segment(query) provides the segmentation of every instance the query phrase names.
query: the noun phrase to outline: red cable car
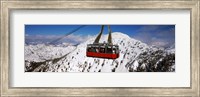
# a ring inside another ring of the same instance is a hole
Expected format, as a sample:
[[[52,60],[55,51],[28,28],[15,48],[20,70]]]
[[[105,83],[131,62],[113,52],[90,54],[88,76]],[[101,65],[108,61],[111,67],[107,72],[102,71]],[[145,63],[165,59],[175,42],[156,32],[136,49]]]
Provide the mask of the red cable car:
[[[89,57],[105,58],[111,59],[115,59],[119,57],[119,47],[118,45],[114,45],[112,44],[112,40],[110,26],[108,26],[109,30],[108,42],[106,43],[99,43],[100,38],[102,34],[104,28],[104,24],[101,28],[101,30],[99,34],[95,40],[93,44],[89,44],[87,45],[86,56]]]

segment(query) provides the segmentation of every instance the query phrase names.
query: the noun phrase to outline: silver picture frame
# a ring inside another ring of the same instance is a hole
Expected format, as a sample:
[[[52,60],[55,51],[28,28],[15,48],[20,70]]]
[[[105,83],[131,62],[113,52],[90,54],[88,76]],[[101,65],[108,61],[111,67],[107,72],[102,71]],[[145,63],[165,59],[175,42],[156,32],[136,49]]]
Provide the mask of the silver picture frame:
[[[200,96],[200,77],[199,73],[200,67],[200,43],[199,38],[200,34],[199,31],[200,15],[199,17],[200,9],[200,5],[199,7],[200,1],[198,0],[1,0],[1,35],[0,33],[1,40],[1,63],[0,68],[1,74],[0,72],[1,80],[0,78],[1,84],[0,83],[1,90],[0,94],[2,97],[15,96],[47,96],[47,97],[52,96],[104,96],[136,96],[170,96],[168,97],[175,96],[192,96],[196,97]],[[115,87],[117,88],[111,87],[104,87],[90,88],[78,87],[63,88],[59,87],[51,88],[53,87],[36,88],[28,87],[24,88],[10,87],[9,83],[10,79],[10,66],[12,66],[10,60],[10,45],[9,47],[10,39],[9,34],[10,28],[10,15],[12,10],[89,10],[87,9],[96,10],[102,10],[100,9],[109,10],[114,10],[118,9],[123,10],[175,10],[183,10],[185,9],[190,10],[190,18],[191,25],[190,29],[191,39],[190,38],[191,43],[190,48],[191,48],[190,55],[191,60],[190,69],[191,77],[190,82],[191,80],[191,86],[187,88],[187,87],[178,88],[162,87],[150,87],[146,88],[142,87]]]

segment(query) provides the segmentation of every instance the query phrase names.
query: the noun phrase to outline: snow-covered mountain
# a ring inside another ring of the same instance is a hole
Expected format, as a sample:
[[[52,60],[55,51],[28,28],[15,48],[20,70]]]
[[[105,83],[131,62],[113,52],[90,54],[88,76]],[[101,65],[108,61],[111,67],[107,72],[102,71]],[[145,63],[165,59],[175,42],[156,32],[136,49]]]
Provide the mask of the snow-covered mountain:
[[[92,44],[95,38],[95,37],[88,40],[87,41],[80,44],[75,47],[65,47],[61,49],[62,48],[56,47],[47,47],[48,49],[44,51],[44,50],[40,51],[40,50],[30,56],[27,56],[27,53],[33,51],[34,51],[32,46],[30,50],[30,46],[25,47],[25,60],[29,60],[25,62],[25,70],[28,71],[34,71],[39,72],[37,71],[46,72],[124,72],[145,71],[175,71],[174,64],[175,66],[175,53],[168,53],[167,51],[151,46],[129,37],[129,36],[119,32],[112,33],[113,40],[112,38],[113,44],[117,44],[119,45],[120,53],[120,57],[116,59],[111,59],[97,58],[87,57],[86,54],[86,48],[87,44]],[[101,42],[107,41],[108,35],[102,35],[100,42]],[[43,56],[42,58],[50,59],[52,60],[42,61],[40,57],[35,58],[35,56]],[[60,54],[57,54],[52,52],[56,52]],[[37,59],[37,61],[36,61],[31,59]],[[39,59],[40,62],[38,62]]]
[[[169,47],[165,49],[168,53],[175,53],[175,44],[174,44]]]
[[[25,46],[25,59],[26,61],[30,61],[39,62],[49,60],[56,58],[62,57],[64,55],[70,52],[74,49],[76,48],[73,46],[67,46],[69,47],[61,46],[47,45],[43,44],[39,44],[37,45],[29,45]]]

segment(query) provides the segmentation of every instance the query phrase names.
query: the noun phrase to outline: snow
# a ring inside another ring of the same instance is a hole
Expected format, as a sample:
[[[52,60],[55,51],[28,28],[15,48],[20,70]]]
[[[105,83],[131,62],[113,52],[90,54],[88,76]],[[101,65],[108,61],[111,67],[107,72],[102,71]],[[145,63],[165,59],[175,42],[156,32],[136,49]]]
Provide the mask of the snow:
[[[137,59],[134,63],[133,68],[135,71],[139,65]]]
[[[141,69],[145,69],[146,65],[144,62],[141,66]]]
[[[92,38],[76,46],[55,46],[35,45],[37,46],[29,45],[25,46],[25,60],[39,62],[46,60],[53,60],[53,59],[61,57],[56,63],[52,62],[51,61],[45,64],[46,66],[45,72],[125,72],[136,71],[138,67],[140,67],[138,60],[143,60],[138,58],[142,53],[151,51],[153,52],[159,49],[147,45],[147,44],[141,42],[141,41],[133,39],[127,35],[120,32],[114,32],[112,33],[113,41],[112,39],[114,45],[115,44],[119,45],[120,53],[120,54],[119,58],[115,59],[94,58],[86,56],[86,50],[87,44],[92,44],[95,38],[95,37]],[[100,43],[106,42],[108,37],[108,35],[102,35],[101,40],[100,38]],[[141,67],[145,69],[146,64],[142,64]],[[42,47],[43,49],[36,51],[35,50]],[[30,66],[29,62],[28,64],[27,62],[26,66]],[[32,52],[34,52],[34,54],[28,55]]]
[[[73,46],[63,47],[59,46],[59,47],[51,45],[48,45],[48,46],[44,44],[39,44],[37,45],[25,45],[25,60],[30,61],[40,62],[43,61],[52,59],[60,57],[68,53],[74,49],[76,48]]]

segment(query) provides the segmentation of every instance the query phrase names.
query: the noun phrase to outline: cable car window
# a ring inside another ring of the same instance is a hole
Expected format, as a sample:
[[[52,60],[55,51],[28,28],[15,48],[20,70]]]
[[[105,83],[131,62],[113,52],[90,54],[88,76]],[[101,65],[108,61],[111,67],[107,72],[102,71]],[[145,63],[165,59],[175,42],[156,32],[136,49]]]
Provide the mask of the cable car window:
[[[103,53],[105,53],[105,48],[100,48],[100,52]]]
[[[107,48],[107,53],[112,53],[112,48]]]
[[[95,52],[99,53],[97,52],[99,52],[99,48],[95,48]]]
[[[95,49],[93,48],[92,47],[90,51],[92,52],[95,52]]]

